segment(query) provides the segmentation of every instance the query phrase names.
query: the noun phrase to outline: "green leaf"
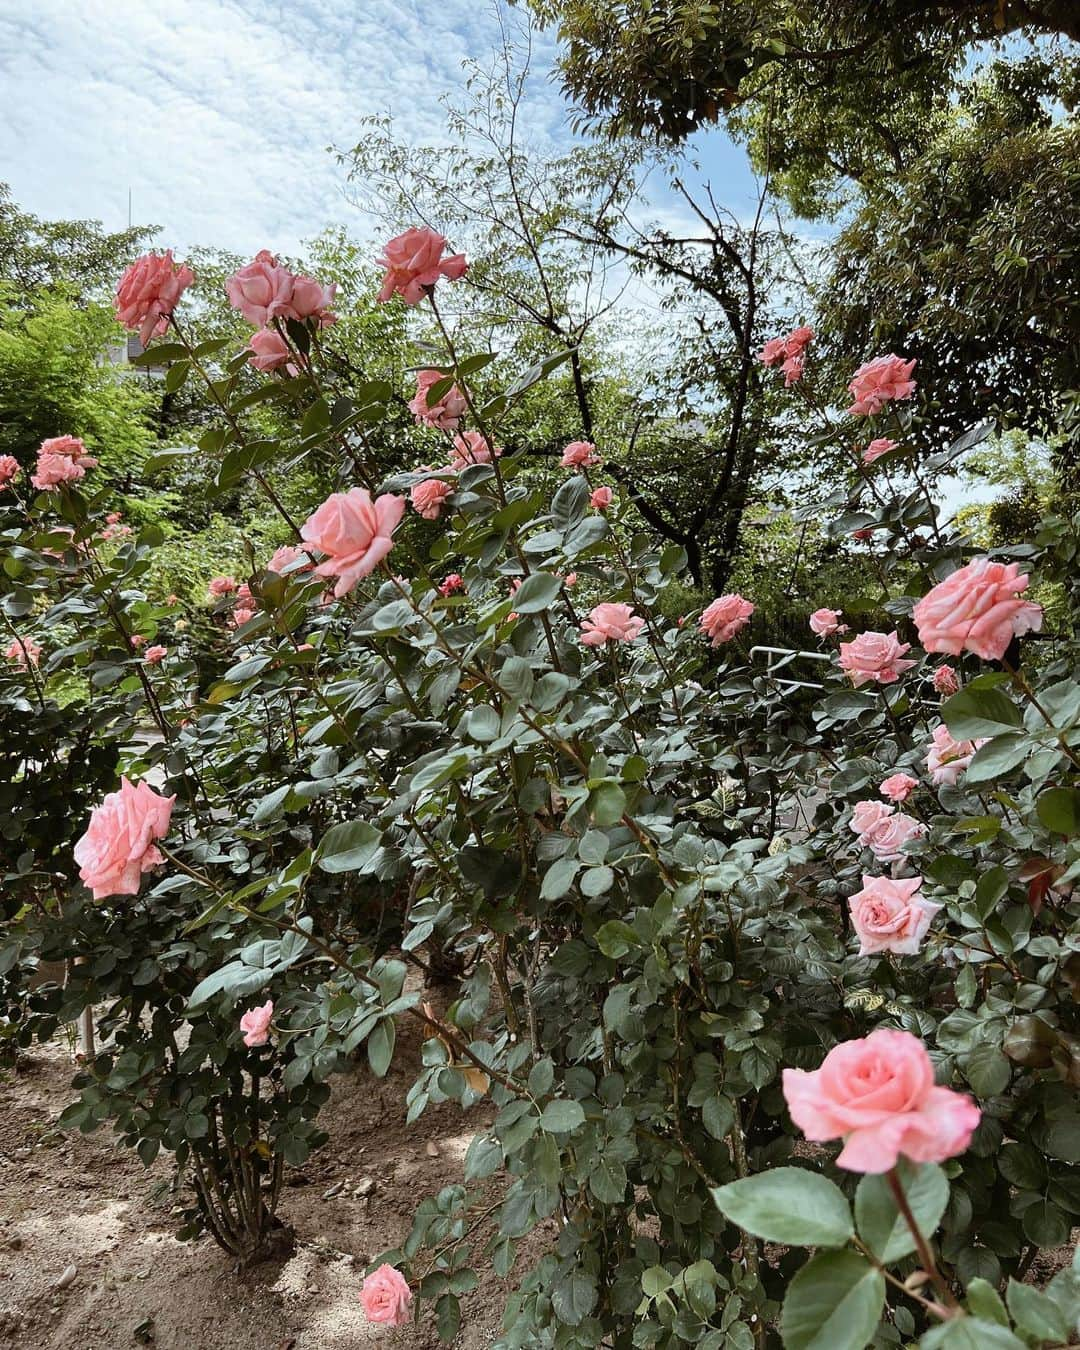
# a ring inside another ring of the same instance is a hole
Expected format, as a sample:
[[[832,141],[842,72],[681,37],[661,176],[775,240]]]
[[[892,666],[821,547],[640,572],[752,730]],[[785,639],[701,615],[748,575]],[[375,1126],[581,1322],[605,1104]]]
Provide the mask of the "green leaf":
[[[563,583],[559,577],[543,572],[536,572],[525,578],[513,597],[513,607],[516,612],[524,614],[536,613],[548,609],[560,593]]]
[[[382,833],[365,820],[336,824],[323,836],[316,854],[316,863],[322,871],[333,874],[351,871],[360,871],[370,864],[381,845]]]
[[[1069,1327],[1061,1310],[1052,1298],[1038,1289],[1010,1278],[1006,1294],[1008,1310],[1021,1331],[1042,1341],[1065,1342],[1069,1337]]]
[[[854,1235],[849,1203],[836,1185],[817,1173],[799,1167],[779,1167],[710,1190],[714,1203],[727,1218],[748,1232],[767,1241],[804,1246],[841,1246]]]
[[[954,695],[942,705],[942,714],[950,732],[956,739],[968,739],[997,736],[1003,729],[1022,727],[1022,718],[1019,709],[1006,695],[996,688],[973,688],[969,686]]]
[[[621,819],[626,810],[626,800],[625,793],[616,783],[608,781],[602,783],[591,792],[589,798],[589,809],[595,824],[601,827],[614,825]]]
[[[561,1322],[571,1326],[577,1326],[589,1315],[596,1303],[598,1294],[596,1284],[592,1276],[580,1269],[574,1268],[556,1282],[551,1293],[552,1308]]]
[[[579,870],[578,860],[570,858],[564,858],[556,861],[544,875],[540,892],[541,898],[549,900],[559,899],[569,891]]]
[[[1009,732],[995,737],[977,751],[966,770],[965,781],[970,784],[987,781],[1015,769],[1027,759],[1031,746],[1028,736],[1023,732]]]
[[[781,1326],[783,1343],[787,1350],[865,1350],[877,1327],[884,1304],[885,1284],[883,1275],[856,1252],[843,1250],[818,1254],[799,1271],[792,1281],[783,1304]]]
[[[392,1018],[387,1017],[380,1020],[373,1029],[366,1042],[368,1060],[373,1073],[378,1077],[384,1077],[388,1070],[392,1059],[395,1042],[395,1026]]]
[[[867,1174],[860,1181],[855,1198],[855,1218],[860,1238],[883,1263],[890,1264],[915,1251],[916,1243],[904,1218],[897,1206],[885,1175]],[[950,1188],[942,1169],[934,1164],[915,1165],[905,1161],[900,1164],[899,1175],[909,1206],[922,1232],[928,1239],[936,1229],[949,1202]]]
[[[1073,788],[1053,788],[1039,795],[1036,804],[1037,813],[1040,821],[1048,830],[1072,838],[1080,833],[1080,790]]]
[[[1029,1241],[1041,1247],[1051,1248],[1063,1245],[1069,1240],[1070,1224],[1061,1210],[1049,1200],[1039,1200],[1024,1209],[1022,1217],[1023,1230]]]
[[[580,1127],[585,1122],[585,1113],[579,1102],[569,1099],[555,1099],[547,1104],[540,1117],[540,1128],[548,1133],[568,1133]]]
[[[918,1344],[921,1350],[1026,1350],[1024,1343],[1007,1328],[995,1322],[976,1317],[957,1318],[935,1327],[923,1335]]]
[[[994,1286],[982,1278],[976,1277],[967,1284],[966,1294],[968,1307],[974,1316],[1008,1327],[1009,1320],[1006,1308]]]
[[[610,920],[598,929],[595,936],[596,943],[602,953],[611,959],[618,960],[625,956],[630,951],[641,945],[638,935],[634,929],[622,920]]]

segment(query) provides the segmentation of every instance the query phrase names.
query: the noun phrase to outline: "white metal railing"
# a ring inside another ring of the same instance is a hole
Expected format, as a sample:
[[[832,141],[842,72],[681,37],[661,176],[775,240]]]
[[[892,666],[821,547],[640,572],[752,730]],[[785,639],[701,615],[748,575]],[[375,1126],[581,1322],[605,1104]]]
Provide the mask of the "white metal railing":
[[[759,645],[751,648],[749,654],[752,661],[759,652],[767,655],[765,674],[775,677],[777,671],[781,670],[797,660],[805,660],[830,663],[832,657],[823,653]],[[821,683],[794,679],[778,679],[777,684],[786,689],[807,688],[818,690],[825,688]]]

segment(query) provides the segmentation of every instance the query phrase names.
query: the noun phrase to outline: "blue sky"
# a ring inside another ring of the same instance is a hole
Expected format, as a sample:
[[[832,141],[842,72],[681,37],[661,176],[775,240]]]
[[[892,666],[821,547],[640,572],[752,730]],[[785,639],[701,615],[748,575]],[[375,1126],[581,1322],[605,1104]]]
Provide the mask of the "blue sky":
[[[20,204],[44,217],[97,217],[111,230],[127,224],[129,188],[135,221],[160,223],[159,243],[183,249],[198,243],[249,254],[264,246],[287,251],[331,223],[363,237],[367,222],[343,197],[344,174],[326,148],[355,144],[362,115],[391,111],[403,136],[420,141],[436,140],[443,122],[438,97],[459,87],[465,60],[488,61],[500,39],[499,20],[490,0],[171,0],[0,0],[0,66],[6,98],[0,126],[0,170]],[[535,77],[529,100],[530,134],[553,148],[568,144],[570,112],[550,74],[556,50],[552,37],[538,34],[534,46]],[[741,152],[716,131],[696,148],[719,198],[741,213],[749,203],[753,187]]]

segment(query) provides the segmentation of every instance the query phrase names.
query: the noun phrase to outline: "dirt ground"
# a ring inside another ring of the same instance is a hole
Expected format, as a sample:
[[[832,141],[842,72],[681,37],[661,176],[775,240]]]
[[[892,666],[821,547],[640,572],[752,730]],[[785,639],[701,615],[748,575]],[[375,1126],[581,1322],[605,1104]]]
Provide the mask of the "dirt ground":
[[[461,1178],[464,1152],[481,1119],[451,1104],[429,1109],[415,1125],[405,1128],[403,1103],[419,1046],[404,1042],[388,1079],[376,1081],[364,1067],[334,1080],[334,1097],[321,1118],[331,1142],[289,1178],[279,1213],[298,1233],[294,1255],[237,1278],[228,1259],[209,1239],[185,1245],[174,1240],[166,1159],[146,1169],[130,1151],[115,1143],[107,1125],[90,1136],[56,1130],[55,1119],[71,1099],[72,1051],[60,1037],[21,1061],[18,1071],[0,1075],[0,1345],[18,1350],[118,1350],[147,1344],[163,1350],[341,1350],[373,1344],[429,1350],[439,1344],[430,1311],[420,1326],[393,1330],[368,1326],[357,1299],[366,1261],[404,1238],[420,1199]],[[490,1275],[463,1303],[463,1325],[455,1350],[482,1350],[495,1340],[508,1287]]]

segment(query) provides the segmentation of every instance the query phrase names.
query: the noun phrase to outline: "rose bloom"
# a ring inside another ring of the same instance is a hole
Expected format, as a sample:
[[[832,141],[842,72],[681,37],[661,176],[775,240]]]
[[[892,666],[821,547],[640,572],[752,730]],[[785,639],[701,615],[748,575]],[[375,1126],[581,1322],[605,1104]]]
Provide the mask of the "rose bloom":
[[[994,562],[987,558],[977,558],[952,574],[919,601],[912,611],[920,641],[927,651],[958,655],[965,649],[986,660],[1001,660],[1013,637],[1042,629],[1043,611],[1039,605],[1019,598],[1030,584],[1030,577],[1020,574],[1018,564]]]
[[[130,644],[134,649],[138,650],[146,644],[147,640],[145,636],[138,634],[133,634],[130,639]]]
[[[809,1140],[817,1142],[843,1138],[845,1143],[836,1163],[847,1170],[879,1174],[893,1169],[901,1155],[915,1162],[942,1162],[965,1151],[980,1120],[980,1111],[969,1096],[935,1085],[933,1067],[923,1042],[909,1033],[881,1027],[866,1037],[834,1046],[816,1072],[785,1068],[781,1085],[792,1119]]]
[[[881,784],[879,790],[882,796],[895,803],[903,803],[918,786],[918,780],[904,773],[897,773],[884,780]]]
[[[959,688],[959,682],[955,669],[947,664],[944,664],[935,669],[933,676],[933,686],[936,691],[943,696],[949,696],[956,693]]]
[[[801,379],[804,372],[804,358],[801,354],[788,357],[784,362],[781,369],[785,377],[785,387],[789,387]]]
[[[768,366],[784,362],[791,359],[800,359],[809,343],[814,338],[814,330],[808,326],[802,326],[793,330],[786,337],[769,339],[759,355],[759,359]]]
[[[978,748],[985,744],[988,738],[958,741],[954,739],[946,726],[943,724],[934,729],[931,746],[926,758],[926,764],[933,783],[938,786],[945,784],[955,786],[961,774],[966,770]]]
[[[230,306],[239,311],[244,319],[257,328],[265,328],[274,317],[290,317],[294,277],[285,268],[279,265],[276,256],[264,249],[257,254],[254,260],[226,280],[225,287]]]
[[[237,587],[236,594],[238,603],[246,603],[252,601],[252,593],[249,584],[244,582]]]
[[[6,659],[24,669],[30,666],[38,667],[43,648],[31,637],[27,636],[22,638],[14,637],[3,653]]]
[[[251,352],[249,363],[256,369],[263,372],[269,372],[290,364],[293,355],[288,344],[275,328],[266,328],[254,333],[248,344]]]
[[[916,390],[916,383],[911,377],[916,363],[915,359],[905,361],[892,353],[867,362],[856,371],[849,385],[849,391],[853,398],[853,404],[845,411],[852,416],[874,415],[881,411],[888,402],[910,399]]]
[[[31,478],[32,485],[39,490],[50,490],[65,483],[79,481],[85,476],[85,469],[79,461],[66,455],[57,455],[42,453],[38,457],[35,471]]]
[[[305,542],[327,556],[315,569],[315,574],[324,577],[337,577],[333,596],[340,598],[351,591],[360,579],[372,572],[393,548],[393,532],[401,520],[406,505],[404,497],[384,493],[373,501],[367,489],[353,488],[347,492],[332,494],[304,523],[300,532]]]
[[[850,642],[839,644],[839,665],[851,677],[854,687],[858,688],[869,682],[894,683],[904,671],[915,665],[915,661],[901,659],[910,649],[910,644],[900,642],[898,635],[895,631],[890,634],[871,632],[860,634]]]
[[[309,571],[314,565],[313,561],[302,548],[291,545],[282,545],[275,552],[266,565],[266,570],[281,575],[288,569],[290,575]],[[304,562],[299,566],[294,566],[301,558]]]
[[[266,1044],[269,1037],[269,1031],[274,1009],[273,1000],[268,1000],[265,1004],[248,1011],[240,1019],[240,1029],[243,1033],[243,1041],[246,1046],[255,1047]]]
[[[590,503],[593,508],[604,513],[611,505],[613,500],[613,492],[611,488],[607,486],[600,486],[593,490],[590,497]]]
[[[144,659],[145,663],[153,665],[159,664],[167,654],[167,648],[160,645],[153,645],[148,647],[144,655]]]
[[[564,585],[568,588],[574,587],[577,583],[578,578],[576,572],[572,571],[565,576]]]
[[[98,466],[98,460],[90,456],[82,439],[68,435],[43,440],[39,448],[39,455],[60,456],[68,457],[85,469]],[[113,524],[121,518],[118,512],[106,518]]]
[[[727,594],[716,599],[704,610],[699,619],[698,626],[711,640],[711,645],[715,648],[732,639],[747,623],[754,612],[754,605],[738,594]]]
[[[20,471],[20,466],[17,460],[11,455],[0,455],[0,489],[4,488],[14,480]]]
[[[883,803],[871,800],[858,802],[853,809],[850,827],[857,836],[861,846],[869,848],[880,862],[894,862],[904,856],[903,846],[908,840],[924,835],[925,827],[918,820]]]
[[[410,1319],[410,1308],[413,1297],[407,1282],[400,1272],[388,1264],[383,1264],[364,1279],[359,1299],[369,1322],[393,1326],[406,1325]]]
[[[456,592],[464,589],[464,581],[460,574],[453,573],[448,575],[438,588],[439,594],[445,598]]]
[[[334,301],[338,287],[336,283],[325,284],[300,274],[291,277],[292,285],[289,312],[284,316],[301,321],[311,318],[316,319],[320,327],[325,327],[337,322],[337,317],[330,308]]]
[[[438,518],[444,505],[449,497],[453,495],[454,489],[452,484],[437,478],[430,478],[415,484],[410,491],[410,501],[415,510],[426,520],[434,520]]]
[[[417,388],[415,395],[408,405],[418,423],[423,423],[440,430],[455,431],[468,408],[467,401],[458,386],[454,383],[437,401],[429,403],[429,392],[433,386],[447,378],[440,370],[429,369],[416,372]]]
[[[162,255],[150,253],[138,259],[123,273],[116,291],[115,310],[118,321],[127,330],[138,330],[142,346],[147,346],[153,336],[160,336],[167,331],[168,321],[182,293],[194,280],[194,274],[186,265],[174,265],[172,250]]]
[[[869,465],[885,454],[896,447],[898,443],[887,438],[878,438],[871,441],[861,454],[863,465]]]
[[[585,645],[597,647],[609,642],[632,641],[639,636],[645,625],[645,619],[634,614],[630,604],[605,602],[597,605],[581,623],[581,642]]]
[[[134,895],[138,893],[142,874],[165,861],[154,843],[168,832],[175,796],[163,797],[144,782],[134,785],[122,776],[120,790],[108,795],[92,813],[87,830],[74,847],[74,858],[80,865],[79,877],[98,899],[114,895]]]
[[[237,590],[238,583],[233,577],[226,575],[220,575],[211,579],[208,586],[208,592],[211,597],[220,597],[231,594]]]
[[[428,226],[411,228],[387,242],[377,263],[386,269],[386,275],[377,298],[380,303],[390,300],[395,293],[400,294],[405,303],[412,305],[419,303],[427,290],[432,289],[441,276],[449,280],[459,279],[468,270],[464,253],[443,257],[446,244],[446,238]]]
[[[847,626],[839,622],[842,611],[825,608],[820,608],[812,613],[809,619],[809,625],[812,631],[819,636],[829,636],[848,631]]]
[[[894,880],[890,878],[863,875],[863,889],[849,898],[849,905],[853,926],[860,942],[859,955],[866,956],[887,952],[899,955],[913,955],[917,953],[933,918],[942,907],[924,898],[918,893],[923,883],[922,876]]]
[[[449,467],[457,472],[471,464],[486,463],[502,455],[502,448],[492,446],[479,431],[468,431],[454,437],[451,453],[451,462]]]
[[[596,452],[595,444],[584,441],[574,441],[565,447],[560,462],[561,467],[570,468],[582,468],[594,466],[600,463],[600,459]]]
[[[228,620],[230,627],[235,630],[241,628],[255,616],[256,610],[248,606],[242,605],[238,605],[232,612]]]
[[[872,537],[874,532],[872,528],[861,528],[852,532],[852,537],[861,542],[868,542]]]

